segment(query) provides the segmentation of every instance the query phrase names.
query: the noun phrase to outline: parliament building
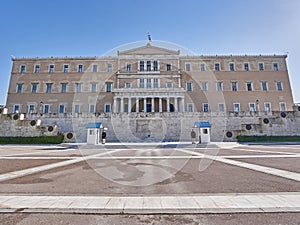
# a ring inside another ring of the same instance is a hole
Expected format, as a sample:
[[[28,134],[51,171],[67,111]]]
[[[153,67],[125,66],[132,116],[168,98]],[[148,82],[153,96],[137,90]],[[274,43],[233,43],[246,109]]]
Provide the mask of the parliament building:
[[[193,128],[193,121],[210,121],[214,130],[212,118],[234,115],[235,117],[248,116],[272,117],[278,112],[289,112],[295,109],[286,61],[287,55],[190,55],[182,54],[180,50],[163,48],[149,42],[145,45],[116,52],[115,56],[86,57],[12,58],[13,63],[6,106],[8,113],[21,113],[30,118],[34,115],[42,116],[47,123],[52,119],[61,131],[69,131],[74,131],[70,127],[66,130],[65,119],[82,117],[81,123],[85,122],[84,118],[97,118],[107,127],[113,126],[105,123],[103,118],[118,118],[122,120],[122,115],[137,120],[131,129],[136,133],[143,133],[138,121],[141,114],[144,120],[159,120],[163,118],[189,118],[190,123],[187,127]],[[142,138],[155,136],[151,126]],[[221,137],[231,124],[227,124],[221,132]],[[155,129],[161,129],[164,125],[158,125]],[[110,132],[116,132],[116,126]],[[242,129],[241,124],[237,131]]]

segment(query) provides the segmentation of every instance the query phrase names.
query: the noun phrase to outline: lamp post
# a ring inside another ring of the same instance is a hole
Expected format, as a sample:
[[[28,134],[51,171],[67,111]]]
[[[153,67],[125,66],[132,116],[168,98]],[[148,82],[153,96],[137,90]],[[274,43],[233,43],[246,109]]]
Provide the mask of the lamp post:
[[[257,98],[256,103],[256,111],[258,114],[259,110],[259,100]]]
[[[40,113],[41,118],[43,115],[43,101],[40,101],[39,109]]]

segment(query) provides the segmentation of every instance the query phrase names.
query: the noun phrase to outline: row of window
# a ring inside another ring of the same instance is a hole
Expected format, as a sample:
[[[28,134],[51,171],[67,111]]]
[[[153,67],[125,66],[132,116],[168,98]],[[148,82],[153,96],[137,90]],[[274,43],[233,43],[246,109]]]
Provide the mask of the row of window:
[[[254,112],[259,110],[258,108],[258,104],[256,103],[250,103],[248,104],[249,110],[250,112]],[[204,103],[203,102],[202,107],[203,112],[210,112],[210,106],[208,103]],[[264,111],[267,112],[271,112],[271,104],[272,103],[266,102],[264,104]],[[240,112],[241,106],[240,108],[240,103],[233,103],[233,111],[236,112]],[[187,111],[190,112],[194,112],[194,104],[192,103],[188,103],[187,106]],[[219,103],[218,106],[218,111],[221,112],[225,112],[225,104],[223,103]],[[280,102],[279,105],[281,111],[286,111],[286,103],[284,102]]]
[[[145,79],[138,79],[138,88],[160,88],[160,83],[158,78],[154,78],[152,79],[149,78]],[[79,93],[83,91],[83,83],[75,83],[75,92]],[[261,91],[267,91],[269,90],[267,81],[261,81]],[[39,83],[32,83],[31,89],[31,93],[38,93],[38,87]],[[216,91],[224,91],[223,82],[216,82]],[[46,88],[45,93],[52,93],[53,83],[46,83]],[[238,82],[234,80],[231,84],[231,91],[238,91]],[[281,91],[283,90],[283,85],[281,81],[275,81],[276,90]],[[252,91],[254,90],[253,86],[253,82],[248,81],[246,84],[246,91]],[[97,92],[97,83],[90,83],[90,92],[94,93]],[[60,93],[66,93],[67,89],[68,83],[61,83]],[[190,92],[193,91],[193,87],[192,82],[186,82],[186,91]],[[208,91],[208,82],[201,82],[201,86],[200,86],[202,91]],[[105,83],[105,92],[112,92],[112,83]],[[16,93],[23,93],[23,83],[17,85]],[[131,82],[125,82],[124,88],[128,89],[132,88]],[[173,82],[166,82],[166,88],[173,88]]]
[[[33,105],[28,105],[28,113],[37,113],[37,112],[46,114],[51,113],[51,105],[47,104],[45,104],[41,107],[43,108],[36,109],[36,106],[32,104]],[[58,113],[66,113],[66,107],[64,104],[60,104],[58,107]],[[79,104],[75,104],[73,107],[73,112],[76,113],[81,113],[81,107]],[[104,107],[104,112],[108,113],[111,112],[111,105],[110,103],[106,103]],[[94,104],[90,104],[89,107],[89,113],[96,113],[96,105]],[[14,105],[14,113],[19,113],[20,111],[20,105]]]
[[[53,89],[53,83],[46,83],[46,88],[45,93],[52,93]],[[62,93],[66,93],[68,88],[68,83],[61,83],[60,92]],[[31,89],[31,93],[38,93],[38,83],[32,83]],[[79,93],[80,92],[82,92],[82,83],[75,83],[75,91]],[[105,92],[111,92],[112,90],[112,83],[105,83]],[[92,93],[96,93],[97,91],[97,85],[96,83],[92,83],[90,87],[90,90]],[[23,91],[23,84],[17,84],[17,88],[16,92],[18,93],[22,93]]]
[[[69,67],[70,69],[69,64],[64,64],[61,71],[65,73],[66,73],[70,72]],[[48,67],[48,72],[50,73],[54,73],[55,71],[55,66],[54,64],[50,64]],[[81,73],[85,71],[82,69],[84,69],[82,64],[78,64],[80,65],[77,65],[77,72]],[[113,66],[110,62],[109,64],[108,62],[106,70],[108,72],[112,72],[113,68]],[[40,65],[36,65],[35,64],[33,73],[40,73]],[[93,64],[92,67],[92,72],[98,72],[98,66],[97,64]],[[26,65],[21,65],[20,68],[20,73],[25,73],[26,71]]]
[[[263,91],[267,91],[269,90],[267,81],[261,81],[261,90]],[[236,81],[232,81],[231,84],[231,91],[238,91],[238,82]],[[253,86],[253,82],[249,81],[246,82],[246,90],[248,91],[252,91],[254,90]],[[281,91],[283,90],[283,85],[281,81],[275,81],[276,90]],[[216,82],[216,90],[219,91],[224,91],[223,84],[223,82]],[[200,87],[202,91],[208,91],[208,82],[201,82],[201,86]],[[186,90],[189,92],[193,91],[193,87],[192,82],[187,82],[186,85]]]
[[[218,61],[218,63],[214,63],[214,71],[221,71],[221,65]],[[235,65],[235,63],[231,62],[230,62],[228,66],[229,70],[230,71],[234,71],[236,70]],[[265,69],[264,63],[260,62],[262,63],[258,63],[258,65],[257,69],[260,71],[264,71]],[[243,65],[244,72],[245,71],[250,71],[250,64],[246,62]],[[207,69],[207,67],[205,63],[200,63],[200,71],[206,71]],[[185,63],[185,71],[191,71],[191,64],[189,63]],[[277,63],[273,63],[273,70],[275,71],[279,71],[279,64]]]
[[[159,71],[160,69],[159,61],[152,61],[148,60],[150,61],[139,61],[139,71]],[[51,73],[55,72],[55,66],[54,64],[50,64],[48,68],[48,72]],[[214,71],[221,71],[221,64],[219,63],[215,63],[214,66]],[[69,64],[64,64],[62,70],[65,73],[70,72],[69,69]],[[112,72],[113,68],[113,64],[109,63],[108,62],[106,71],[108,72]],[[229,71],[234,71],[236,70],[235,65],[235,63],[229,63]],[[84,68],[82,64],[78,64],[80,65],[77,65],[77,72],[82,73]],[[127,65],[126,63],[126,71],[131,73],[132,69],[132,64],[128,63]],[[200,71],[206,71],[207,67],[205,63],[201,63],[200,66]],[[264,68],[264,63],[258,63],[258,70],[260,71],[264,71],[265,67]],[[243,67],[245,71],[249,71],[250,69],[250,64],[245,62]],[[191,71],[191,64],[189,63],[185,63],[185,71]],[[25,73],[26,71],[26,65],[21,65],[20,68],[20,73]],[[34,68],[34,73],[39,73],[40,71],[40,65],[35,65]],[[273,70],[278,72],[279,68],[279,67],[278,63],[273,63]],[[92,72],[98,72],[98,65],[94,64],[92,66]],[[166,71],[171,71],[172,69],[172,65],[170,64],[166,64]]]
[[[39,112],[42,112],[46,114],[51,112],[51,105],[47,104],[44,104],[40,110],[39,108]],[[250,103],[248,104],[249,110],[250,112],[254,112],[259,110],[258,108],[258,104],[256,103]],[[81,105],[77,104],[73,104],[73,112],[76,113],[81,113]],[[264,106],[264,111],[267,112],[271,112],[271,103],[265,101]],[[28,113],[36,113],[37,111],[36,106],[32,104],[33,105],[28,105]],[[203,103],[202,106],[202,111],[205,112],[210,112],[210,105],[207,103]],[[65,113],[66,111],[66,107],[64,104],[60,104],[58,108],[58,113]],[[108,113],[111,112],[111,104],[107,102],[104,106],[104,112]],[[187,112],[193,112],[195,111],[193,103],[188,103],[187,106]],[[233,103],[233,111],[236,112],[240,112],[240,103]],[[89,107],[89,113],[95,113],[96,111],[96,105],[94,104],[90,104]],[[219,103],[218,106],[218,111],[221,112],[225,112],[225,104],[223,103]],[[279,105],[281,111],[286,111],[286,103],[284,102],[280,102]],[[20,105],[14,105],[14,112],[16,113],[20,112]]]

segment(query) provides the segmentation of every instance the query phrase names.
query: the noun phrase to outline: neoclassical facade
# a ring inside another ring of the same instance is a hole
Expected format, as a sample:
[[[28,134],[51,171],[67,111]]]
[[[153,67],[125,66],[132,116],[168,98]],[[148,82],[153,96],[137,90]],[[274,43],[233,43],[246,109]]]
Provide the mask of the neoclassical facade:
[[[246,112],[257,111],[269,113],[273,111],[292,111],[294,105],[286,62],[287,55],[228,55],[224,56],[182,55],[179,50],[168,49],[156,46],[150,42],[143,46],[118,52],[115,56],[87,57],[12,58],[13,62],[6,106],[10,114],[16,112],[28,114],[39,113],[52,115],[67,113],[77,114],[84,113],[138,113],[143,112],[162,113],[181,112],[185,113],[198,112],[208,113],[213,112]]]

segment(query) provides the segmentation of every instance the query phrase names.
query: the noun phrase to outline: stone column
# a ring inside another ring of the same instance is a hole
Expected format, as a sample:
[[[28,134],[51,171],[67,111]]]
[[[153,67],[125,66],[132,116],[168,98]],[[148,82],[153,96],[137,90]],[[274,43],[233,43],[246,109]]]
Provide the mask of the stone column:
[[[130,104],[132,104],[131,97],[129,97],[128,100],[128,113],[131,113],[131,109],[132,105]]]
[[[123,113],[124,111],[124,99],[125,98],[121,97],[121,101],[120,105],[121,103],[120,108],[121,108],[120,112]]]
[[[155,104],[154,100],[155,100],[153,96],[151,99],[151,112],[155,112],[155,105],[154,102]]]
[[[180,111],[185,112],[185,106],[184,97],[182,97],[181,100],[181,108],[182,110]]]
[[[146,112],[147,112],[147,108],[146,110],[147,106],[147,98],[145,96],[144,101],[144,106],[143,111]]]
[[[178,112],[178,99],[176,96],[174,99],[174,109],[175,107],[174,111],[177,112]]]
[[[114,101],[113,105],[114,109],[113,110],[114,113],[117,113],[117,97],[114,97]]]
[[[167,97],[167,112],[170,112],[170,99],[171,98]]]
[[[159,101],[159,112],[162,112],[162,98],[160,96]]]
[[[136,112],[139,112],[139,99],[140,98],[136,97]]]

